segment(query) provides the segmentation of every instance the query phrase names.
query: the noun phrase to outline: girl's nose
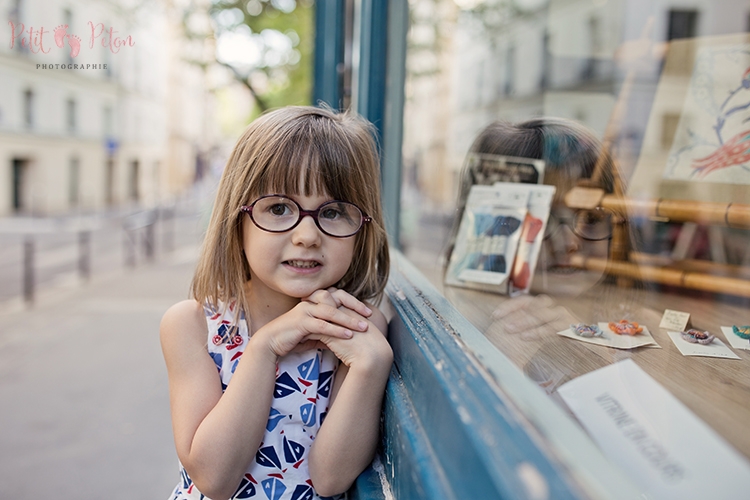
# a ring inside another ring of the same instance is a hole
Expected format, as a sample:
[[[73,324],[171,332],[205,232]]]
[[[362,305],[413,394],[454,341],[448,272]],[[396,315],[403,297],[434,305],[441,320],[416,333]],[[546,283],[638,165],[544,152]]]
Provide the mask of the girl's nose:
[[[315,222],[312,216],[306,216],[303,216],[299,223],[292,231],[292,242],[296,245],[302,245],[306,247],[315,246],[320,244],[322,240],[322,234]]]
[[[566,225],[561,225],[548,242],[549,247],[552,252],[552,254],[556,260],[565,259],[567,256],[580,250],[581,246],[580,238]]]
[[[561,228],[562,229],[561,234],[562,243],[564,252],[570,254],[577,252],[581,249],[581,241],[579,237],[566,225]]]

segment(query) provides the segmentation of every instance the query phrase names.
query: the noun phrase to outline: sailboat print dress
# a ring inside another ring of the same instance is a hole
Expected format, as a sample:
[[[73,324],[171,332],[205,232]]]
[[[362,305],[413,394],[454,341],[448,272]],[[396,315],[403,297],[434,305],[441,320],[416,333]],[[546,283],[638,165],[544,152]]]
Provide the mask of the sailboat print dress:
[[[255,458],[249,467],[232,499],[285,500],[309,500],[322,498],[314,491],[308,470],[307,458],[313,441],[326,415],[335,372],[339,363],[332,351],[317,349],[288,355],[281,358],[277,364],[274,393],[265,433]],[[232,323],[237,310],[236,304],[233,300],[227,307],[204,307],[208,326],[208,351],[217,366],[222,382],[222,390],[226,389],[241,357],[248,340],[248,331],[243,312],[239,310],[240,320],[233,328]],[[181,479],[170,500],[210,500],[198,491],[182,465],[180,465]],[[333,498],[342,499],[344,494]]]

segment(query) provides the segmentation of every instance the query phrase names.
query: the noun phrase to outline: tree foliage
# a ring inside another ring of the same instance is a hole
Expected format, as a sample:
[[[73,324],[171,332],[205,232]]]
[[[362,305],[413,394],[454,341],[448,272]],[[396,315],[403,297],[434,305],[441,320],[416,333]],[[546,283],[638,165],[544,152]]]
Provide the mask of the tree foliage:
[[[236,80],[242,83],[254,97],[258,113],[272,108],[290,104],[309,104],[311,100],[312,84],[312,66],[314,35],[314,9],[313,0],[211,0],[208,10],[210,21],[210,33],[200,33],[206,29],[196,28],[201,23],[191,23],[191,14],[188,10],[183,17],[183,26],[187,35],[192,38],[209,38],[213,39],[214,54],[211,62],[198,62],[204,65],[212,63],[218,64],[230,70]]]

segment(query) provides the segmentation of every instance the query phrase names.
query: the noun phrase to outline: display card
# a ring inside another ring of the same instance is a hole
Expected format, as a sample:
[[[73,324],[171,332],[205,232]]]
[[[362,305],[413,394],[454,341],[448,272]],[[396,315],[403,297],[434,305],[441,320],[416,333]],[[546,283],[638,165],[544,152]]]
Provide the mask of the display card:
[[[589,343],[620,349],[631,349],[644,346],[655,347],[660,348],[651,335],[647,327],[640,325],[644,328],[642,332],[633,336],[627,335],[619,335],[610,330],[607,322],[600,322],[598,325],[602,332],[602,336],[590,337],[583,337],[577,334],[570,328],[563,331],[557,332],[558,335]]]
[[[750,350],[750,339],[744,339],[736,335],[733,331],[732,326],[722,326],[721,329],[729,343],[733,348],[738,349]]]
[[[730,359],[742,359],[734,353],[718,338],[714,338],[712,342],[706,345],[695,343],[691,343],[683,339],[680,332],[668,331],[668,335],[681,353],[685,356],[695,356],[714,357]]]
[[[643,499],[670,499],[691,500],[747,498],[750,488],[750,462],[733,448],[707,424],[701,420],[668,391],[647,374],[631,358],[581,376],[561,386],[557,392],[601,449],[604,455],[627,475],[641,492]]]

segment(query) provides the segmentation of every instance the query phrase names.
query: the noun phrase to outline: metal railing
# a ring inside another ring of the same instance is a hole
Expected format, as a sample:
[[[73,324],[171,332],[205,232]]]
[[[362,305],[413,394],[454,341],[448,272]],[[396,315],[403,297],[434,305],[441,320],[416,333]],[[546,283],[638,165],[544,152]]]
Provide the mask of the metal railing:
[[[50,218],[16,218],[9,224],[10,219],[0,222],[0,302],[21,298],[28,305],[32,306],[41,288],[58,286],[73,279],[83,282],[90,281],[92,274],[109,272],[124,267],[132,268],[142,263],[154,262],[158,254],[167,254],[180,247],[199,244],[201,238],[200,217],[195,203],[178,205],[163,206],[148,210],[125,213],[92,215],[88,217]]]

